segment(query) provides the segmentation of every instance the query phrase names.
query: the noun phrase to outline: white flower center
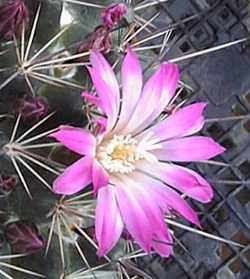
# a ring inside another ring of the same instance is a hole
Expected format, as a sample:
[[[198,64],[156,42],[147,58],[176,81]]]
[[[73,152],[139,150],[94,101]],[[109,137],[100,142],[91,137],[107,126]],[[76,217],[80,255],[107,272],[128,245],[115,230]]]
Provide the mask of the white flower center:
[[[114,137],[110,140],[105,141],[100,144],[97,150],[97,159],[103,166],[106,170],[112,173],[128,173],[132,172],[135,168],[135,162],[142,159],[145,159],[145,156],[139,150],[137,141],[131,137],[131,135],[124,136],[122,135],[114,135]]]

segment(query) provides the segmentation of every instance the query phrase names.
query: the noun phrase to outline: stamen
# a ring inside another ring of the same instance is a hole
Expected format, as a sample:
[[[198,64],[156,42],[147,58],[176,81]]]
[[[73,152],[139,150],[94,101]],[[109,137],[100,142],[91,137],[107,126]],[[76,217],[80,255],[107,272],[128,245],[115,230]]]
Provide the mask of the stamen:
[[[114,137],[110,140],[105,141],[100,144],[97,149],[97,158],[98,160],[108,172],[113,173],[120,173],[124,174],[126,173],[130,173],[135,169],[135,165],[136,161],[143,159],[153,161],[157,160],[154,155],[147,151],[155,148],[146,142],[152,136],[150,135],[140,142],[140,143],[130,135],[114,135]]]
[[[110,140],[101,144],[98,149],[97,153],[97,157],[100,162],[104,167],[107,170],[112,173],[116,172],[123,173],[130,173],[135,169],[134,165],[135,161],[141,159],[137,154],[136,149],[137,141],[131,137],[131,135],[124,136],[120,135],[114,135],[114,137]]]

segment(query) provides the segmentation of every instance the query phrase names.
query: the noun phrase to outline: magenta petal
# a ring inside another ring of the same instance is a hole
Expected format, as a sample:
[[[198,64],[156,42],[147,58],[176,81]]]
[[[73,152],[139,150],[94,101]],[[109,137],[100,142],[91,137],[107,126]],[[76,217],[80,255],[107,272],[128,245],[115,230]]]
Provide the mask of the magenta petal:
[[[112,68],[108,62],[101,53],[93,51],[90,56],[90,61],[93,68],[98,74],[100,77],[106,84],[109,88],[109,91],[104,93],[109,95],[110,101],[111,99],[114,106],[115,106],[117,111],[119,110],[120,96],[120,92],[118,83],[114,72]]]
[[[171,189],[166,187],[162,193],[164,196],[167,206],[174,210],[181,215],[187,220],[192,223],[197,225],[200,226],[200,223],[198,217],[196,213],[191,207],[178,193]]]
[[[145,174],[144,174],[136,172],[132,176],[136,178],[135,179],[143,182],[144,191],[147,191],[159,206],[166,212],[168,212],[168,209],[172,209],[179,213],[180,214],[186,219],[191,222],[197,225],[199,225],[199,221],[196,213],[181,196],[175,191],[168,187],[164,185],[159,181]]]
[[[194,136],[192,137],[182,138],[178,139],[170,140],[162,142],[162,148],[158,150],[153,151],[153,152],[159,160],[170,161],[188,162],[193,161],[207,160],[216,156],[224,152],[226,150],[222,146],[215,142],[212,138],[200,136]]]
[[[142,125],[145,121],[153,112],[159,103],[159,98],[160,100],[162,89],[163,91],[164,77],[164,68],[162,64],[161,66],[156,72],[146,83],[144,87],[140,98],[138,102],[134,112],[131,117],[130,120],[124,129],[124,133],[129,133],[133,131]]]
[[[115,98],[118,103],[119,101],[119,86],[117,82],[115,74],[112,68],[108,62],[100,52],[91,51],[90,60],[92,66],[98,73],[105,83],[106,83],[111,86],[112,90],[112,93],[114,100]]]
[[[152,246],[158,254],[164,257],[168,257],[172,252],[172,239],[168,230],[167,226],[164,221],[164,213],[160,206],[160,197],[156,198],[155,193],[149,191],[145,191],[144,182],[141,186],[134,184],[129,182],[129,186],[132,186],[134,191],[138,192],[137,197],[138,202],[142,205],[147,216],[150,224],[154,224],[153,229],[152,242],[151,244]]]
[[[94,188],[94,193],[97,193],[100,188],[105,186],[108,184],[109,180],[109,176],[105,169],[103,168],[97,160],[94,160],[93,163],[92,176],[92,180]]]
[[[164,163],[158,163],[156,164],[145,161],[138,163],[137,168],[147,173],[152,175],[161,180],[165,183],[175,188],[179,191],[192,198],[204,203],[211,201],[213,194],[213,190],[209,183],[199,175],[195,172],[183,167],[172,164]]]
[[[128,231],[135,240],[146,252],[150,252],[152,243],[152,237],[153,229],[148,217],[145,212],[146,204],[143,205],[138,202],[138,194],[130,189],[129,185],[125,184],[121,186],[116,186],[116,194],[118,203],[123,221],[125,224]]]
[[[123,129],[126,133],[134,131],[141,130],[147,126],[160,114],[167,104],[173,95],[177,85],[177,82],[179,78],[179,74],[173,74],[178,72],[178,67],[174,64],[169,64],[163,63],[153,76],[147,81],[143,89],[141,96],[135,109],[135,111],[126,127]]]
[[[54,192],[58,194],[69,195],[74,194],[85,188],[85,187],[89,185],[92,179],[92,163],[93,159],[88,157],[84,157],[76,162],[65,170],[63,174],[58,177],[54,182],[53,184],[53,188]]]
[[[150,181],[149,185],[150,189],[145,191],[144,185],[149,182],[143,174],[134,173],[130,176],[127,176],[124,180],[133,193],[136,197],[138,204],[141,204],[148,219],[150,224],[154,224],[152,239],[152,243],[151,244],[154,249],[162,256],[167,257],[172,253],[172,239],[167,229],[167,226],[164,221],[164,213],[161,209],[161,198],[156,191],[155,193]],[[141,185],[137,183],[140,181]]]
[[[164,120],[160,122],[140,135],[141,139],[146,133],[151,132],[155,135],[155,137],[161,141],[172,138],[182,137],[190,135],[200,131],[204,124],[204,118],[202,114],[206,106],[206,103],[197,103],[185,107],[179,110],[175,114],[171,115]]]
[[[162,95],[161,101],[164,102],[161,104],[162,110],[167,105],[170,100],[175,94],[180,76],[180,74],[179,69],[177,64],[169,63],[164,63],[165,71],[165,78],[164,91]]]
[[[160,115],[165,108],[166,108],[169,103],[169,102],[173,97],[175,95],[178,84],[178,82],[180,78],[180,74],[179,69],[177,65],[172,63],[165,63],[163,64],[164,70],[164,81],[160,100],[158,105],[154,112],[150,117],[150,120],[153,120]]]
[[[96,142],[95,137],[87,131],[81,128],[77,128],[69,126],[62,126],[58,131],[49,135],[49,137],[53,137],[54,138],[68,148],[73,151],[79,154],[84,155],[88,155],[93,156],[95,152]]]
[[[98,256],[102,256],[108,253],[115,245],[119,239],[123,230],[123,223],[121,218],[119,209],[117,205],[115,194],[116,189],[112,186],[107,186],[102,188],[98,192],[98,196],[97,201],[96,214],[95,231],[97,240],[99,244]]]
[[[214,195],[213,189],[211,186],[204,178],[194,171],[190,169],[182,167],[180,167],[183,171],[189,173],[198,180],[198,187],[190,187],[186,192],[189,197],[192,197],[197,200],[203,203],[209,203],[212,199]]]
[[[164,224],[165,228],[166,227],[164,231],[160,230],[161,231],[156,231],[154,232],[152,245],[155,251],[162,257],[169,257],[172,253],[173,255],[173,241],[170,233],[168,229],[167,224]]]
[[[141,94],[142,86],[142,80],[143,80],[141,67],[138,58],[134,52],[129,48],[127,54],[125,57],[123,62],[121,71],[122,81],[122,103],[121,110],[118,123],[116,128],[118,129],[128,122],[129,119],[136,106],[138,100]]]
[[[117,119],[118,111],[118,107],[114,101],[113,97],[110,93],[112,89],[110,84],[107,84],[101,77],[99,73],[96,69],[88,67],[88,70],[90,74],[100,100],[101,107],[103,111],[106,115],[107,116],[110,128],[114,125]]]
[[[143,175],[132,174],[123,178],[125,184],[120,187],[120,189],[126,191],[126,194],[124,193],[120,195],[120,200],[118,199],[122,214],[123,219],[127,227],[128,231],[138,243],[145,251],[149,252],[152,247],[162,256],[167,257],[172,253],[172,239],[167,229],[167,227],[164,221],[164,213],[161,209],[161,202],[164,203],[159,193],[155,191],[151,184],[148,184],[148,187],[145,192],[145,183],[148,183],[147,179],[144,179]],[[133,211],[130,217],[128,210],[130,210],[131,206]],[[126,195],[131,195],[131,199],[126,200]],[[140,209],[144,214],[140,216]],[[141,185],[137,184],[140,180]],[[132,196],[134,200],[132,205]],[[120,203],[124,201],[124,205]],[[124,206],[124,213],[122,210]]]
[[[129,185],[130,190],[136,197],[138,204],[142,204],[141,205],[148,218],[150,223],[153,222],[155,226],[154,231],[165,229],[165,227],[162,221],[163,221],[164,217],[160,207],[158,203],[158,199],[159,198],[154,195],[153,191],[145,191],[144,187],[144,183],[148,183],[148,182],[144,175],[140,175],[136,173],[134,173],[123,179],[126,183],[126,185]]]

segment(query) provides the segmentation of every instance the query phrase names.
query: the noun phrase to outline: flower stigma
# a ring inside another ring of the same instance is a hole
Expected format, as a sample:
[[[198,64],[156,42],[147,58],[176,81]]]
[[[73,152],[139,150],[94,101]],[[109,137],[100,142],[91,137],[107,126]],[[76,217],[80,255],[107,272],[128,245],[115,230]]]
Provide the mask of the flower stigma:
[[[120,173],[124,174],[127,173],[131,173],[135,168],[135,162],[142,159],[146,159],[144,154],[139,150],[137,140],[130,135],[114,135],[112,139],[104,141],[98,146],[97,151],[97,159],[108,172],[113,173]]]

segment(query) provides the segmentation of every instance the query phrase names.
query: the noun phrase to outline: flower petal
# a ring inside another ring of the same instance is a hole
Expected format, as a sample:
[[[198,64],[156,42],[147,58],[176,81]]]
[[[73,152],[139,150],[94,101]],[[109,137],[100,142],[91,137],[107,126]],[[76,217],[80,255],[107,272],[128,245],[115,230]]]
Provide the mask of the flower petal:
[[[143,138],[147,133],[152,132],[155,137],[161,141],[172,138],[182,137],[190,135],[200,131],[204,124],[204,118],[202,114],[206,106],[206,103],[197,103],[185,107],[179,110],[154,126],[148,129],[139,136],[139,138]]]
[[[178,166],[173,164],[163,163],[157,162],[159,163],[152,163],[145,161],[140,161],[137,165],[137,169],[142,171],[161,180],[165,183],[175,188],[179,191],[192,198],[204,203],[210,202],[213,196],[213,190],[207,181],[195,172],[184,167]]]
[[[139,178],[135,173],[123,180],[126,181],[127,187],[130,187],[132,192],[137,198],[137,202],[142,205],[142,207],[148,218],[150,224],[154,223],[154,228],[152,238],[152,242],[151,244],[161,256],[168,257],[172,252],[172,239],[168,231],[167,232],[167,227],[164,221],[164,213],[159,205],[159,196],[155,194],[152,188],[150,191],[145,191],[144,182],[148,181],[143,181],[144,178],[142,174]],[[139,182],[143,182],[142,184],[137,183]]]
[[[189,173],[197,179],[199,187],[187,190],[188,194],[186,194],[190,197],[192,197],[197,200],[203,203],[210,203],[214,195],[214,193],[213,189],[209,183],[204,178],[194,171],[190,169],[182,167],[180,167],[183,171]]]
[[[119,239],[123,230],[123,223],[120,214],[115,195],[115,188],[112,186],[108,186],[101,188],[98,193],[96,212],[95,231],[96,237],[99,244],[98,256],[102,256],[108,253],[115,245]]]
[[[92,51],[90,57],[90,61],[93,68],[97,72],[100,77],[106,84],[110,86],[110,92],[107,92],[107,94],[110,94],[110,98],[114,101],[115,105],[119,107],[120,94],[119,93],[119,86],[114,72],[112,68],[108,62],[100,52],[98,52]]]
[[[127,123],[136,106],[141,94],[143,77],[142,76],[142,72],[139,60],[135,53],[129,48],[127,54],[125,57],[123,62],[121,71],[122,81],[122,102],[121,111],[119,117],[119,121],[118,121],[116,129],[120,129],[123,125]]]
[[[167,104],[173,95],[175,91],[179,77],[178,67],[174,64],[169,64],[163,63],[153,76],[148,80],[144,87],[140,98],[135,109],[135,111],[126,127],[124,129],[124,133],[136,132],[139,130],[141,130],[147,126],[160,114]]]
[[[159,102],[157,107],[156,107],[154,112],[150,117],[150,121],[151,121],[158,117],[167,106],[174,95],[175,95],[179,79],[180,79],[180,74],[178,66],[176,64],[168,63],[164,63],[165,68],[164,81],[164,86],[161,94],[161,98]]]
[[[81,128],[77,128],[69,126],[61,126],[59,130],[59,131],[56,132],[49,135],[49,137],[53,137],[54,138],[68,148],[73,151],[79,154],[84,155],[88,155],[93,156],[95,152],[96,142],[95,137],[87,131]]]
[[[97,160],[94,160],[93,162],[92,175],[92,179],[94,191],[94,193],[97,193],[100,188],[106,186],[108,186],[107,185],[109,181],[109,176],[105,169],[103,168]]]
[[[198,226],[200,226],[200,223],[198,217],[196,213],[191,207],[178,193],[171,189],[167,187],[165,187],[165,188],[162,192],[162,196],[163,194],[167,205],[167,206],[174,210],[182,216],[187,220],[192,223]]]
[[[164,226],[166,227],[164,231],[162,230],[156,231],[154,232],[152,245],[155,251],[162,257],[169,257],[172,253],[173,255],[173,241],[169,230],[166,223]]]
[[[101,104],[107,103],[107,98],[111,106],[113,116],[106,111],[105,112],[109,118],[112,116],[116,119],[111,121],[112,126],[115,122],[119,111],[120,101],[120,92],[118,83],[114,72],[112,68],[108,62],[101,53],[92,51],[90,57],[90,61],[94,71],[90,71],[91,77],[96,88],[98,94],[101,100]]]
[[[89,185],[92,179],[92,163],[93,159],[89,157],[84,157],[76,162],[65,170],[63,174],[58,177],[54,182],[53,184],[53,188],[54,192],[58,194],[69,195],[74,194],[85,188],[85,187]]]
[[[181,215],[186,219],[192,223],[199,225],[199,221],[197,215],[193,209],[189,205],[177,192],[166,186],[159,181],[145,174],[137,172],[134,172],[132,176],[136,181],[140,181],[143,185],[144,189],[153,198],[163,210],[163,211],[168,212],[169,209],[173,209]]]
[[[191,137],[176,139],[165,141],[161,143],[162,148],[151,152],[160,160],[169,161],[189,162],[194,161],[207,160],[216,156],[224,152],[226,150],[222,146],[215,142],[212,138],[200,136]]]
[[[108,125],[111,129],[116,122],[118,113],[118,107],[114,101],[114,99],[111,93],[112,90],[111,85],[106,83],[101,77],[96,69],[88,67],[88,70],[90,74],[92,80],[95,87],[100,100],[100,105],[103,111],[106,115],[108,119]]]
[[[133,191],[130,186],[123,182],[118,182],[116,189],[116,195],[122,218],[125,224],[128,231],[135,240],[145,251],[149,253],[151,249],[152,241],[153,230],[152,229],[152,225],[148,217],[145,212],[145,208],[147,207],[147,204],[141,204],[139,201],[140,196],[137,191]]]

